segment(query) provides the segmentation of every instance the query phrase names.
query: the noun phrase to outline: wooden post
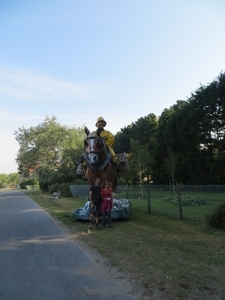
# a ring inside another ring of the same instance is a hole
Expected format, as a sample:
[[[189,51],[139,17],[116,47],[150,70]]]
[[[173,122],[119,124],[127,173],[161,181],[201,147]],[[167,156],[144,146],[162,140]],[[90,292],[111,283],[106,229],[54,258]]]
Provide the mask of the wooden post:
[[[179,215],[180,220],[183,220],[183,215],[181,201],[180,185],[180,184],[177,185],[178,197],[178,201]]]
[[[150,196],[150,187],[148,182],[147,186],[148,196],[148,200],[147,198],[148,202],[148,213],[151,214],[151,209]]]
[[[129,190],[129,185],[127,183],[126,185],[126,199],[128,199],[129,195],[128,188]]]

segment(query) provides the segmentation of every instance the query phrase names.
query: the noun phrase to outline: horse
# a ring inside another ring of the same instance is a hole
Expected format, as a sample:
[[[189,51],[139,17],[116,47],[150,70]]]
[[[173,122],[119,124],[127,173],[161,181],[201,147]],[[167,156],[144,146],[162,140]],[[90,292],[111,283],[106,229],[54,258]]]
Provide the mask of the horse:
[[[111,154],[105,141],[100,135],[98,135],[96,131],[90,133],[89,128],[85,127],[85,132],[87,137],[84,141],[84,146],[85,150],[84,159],[86,163],[85,168],[85,174],[88,181],[92,186],[96,177],[100,178],[101,184],[106,180],[110,182],[112,186],[112,191],[116,194],[117,178],[117,172],[116,167],[111,161]]]

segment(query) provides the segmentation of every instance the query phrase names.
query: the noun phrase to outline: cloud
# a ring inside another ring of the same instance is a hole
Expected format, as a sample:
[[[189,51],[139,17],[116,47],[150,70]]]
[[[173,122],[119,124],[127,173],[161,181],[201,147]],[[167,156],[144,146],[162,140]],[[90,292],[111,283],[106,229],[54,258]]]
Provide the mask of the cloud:
[[[100,81],[91,82],[85,83],[79,83],[69,82],[53,78],[23,70],[13,70],[5,68],[1,68],[0,75],[0,94],[16,99],[22,100],[23,101],[48,103],[51,102],[67,101],[78,100],[89,100],[94,98],[103,97],[111,93],[113,87],[112,82]]]

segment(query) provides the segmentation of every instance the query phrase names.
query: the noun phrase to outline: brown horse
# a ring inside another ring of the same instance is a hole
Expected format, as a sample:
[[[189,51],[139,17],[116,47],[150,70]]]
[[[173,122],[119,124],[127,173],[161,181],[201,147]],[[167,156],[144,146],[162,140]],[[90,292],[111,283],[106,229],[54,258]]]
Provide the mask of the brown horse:
[[[89,129],[85,126],[85,132],[87,136],[84,143],[85,151],[84,160],[86,161],[85,172],[86,177],[89,183],[93,185],[95,178],[99,177],[102,184],[107,179],[112,185],[112,191],[116,193],[117,179],[117,174],[116,167],[112,164],[111,159],[111,154],[103,138],[99,136],[95,131],[90,133]]]

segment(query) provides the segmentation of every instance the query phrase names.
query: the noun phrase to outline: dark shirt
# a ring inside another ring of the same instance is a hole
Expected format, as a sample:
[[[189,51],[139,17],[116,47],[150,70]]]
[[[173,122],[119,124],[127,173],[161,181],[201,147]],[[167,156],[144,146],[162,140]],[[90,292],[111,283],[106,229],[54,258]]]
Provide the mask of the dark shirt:
[[[98,186],[94,185],[90,187],[90,191],[92,192],[92,197],[91,195],[92,201],[94,204],[95,205],[101,205],[101,186]]]

